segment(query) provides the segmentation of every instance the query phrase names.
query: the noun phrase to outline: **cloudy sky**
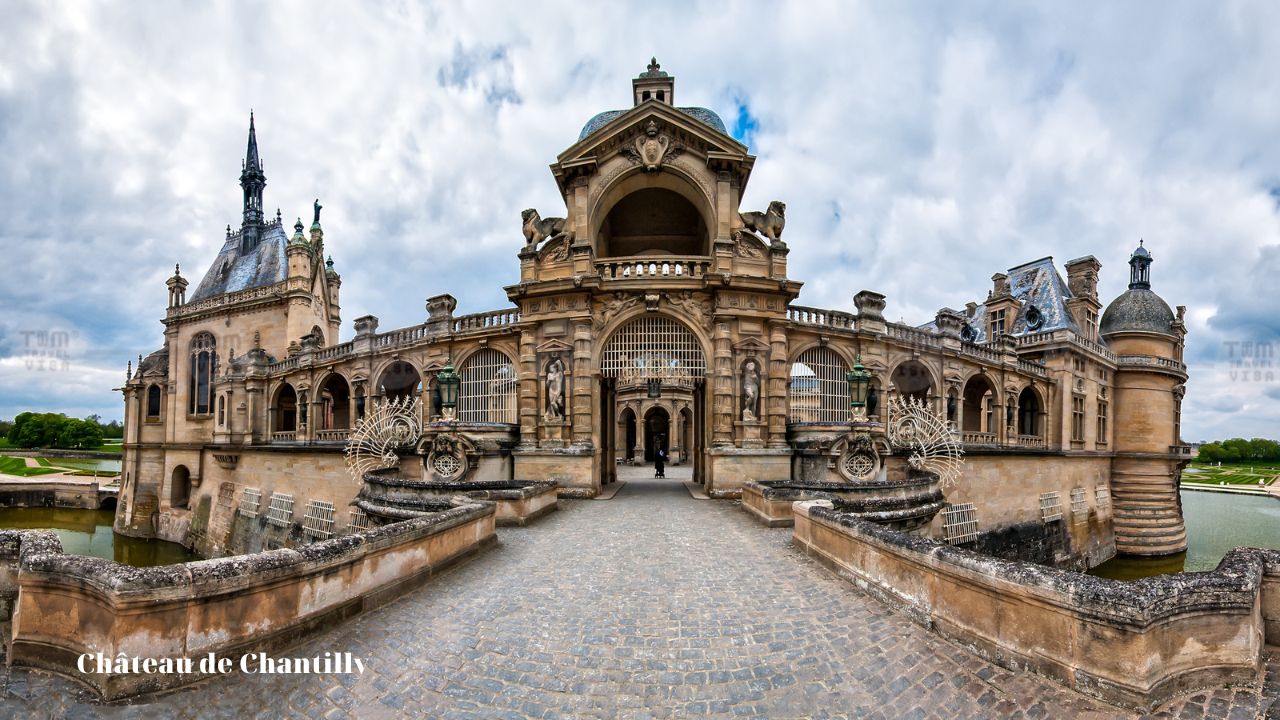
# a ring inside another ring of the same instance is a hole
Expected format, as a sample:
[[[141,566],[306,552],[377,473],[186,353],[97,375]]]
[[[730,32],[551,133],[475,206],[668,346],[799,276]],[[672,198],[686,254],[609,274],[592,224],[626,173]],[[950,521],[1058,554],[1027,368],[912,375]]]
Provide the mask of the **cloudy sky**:
[[[862,287],[887,293],[891,319],[925,323],[937,308],[984,297],[992,273],[1049,254],[1060,262],[1091,253],[1103,262],[1101,292],[1107,300],[1125,290],[1128,254],[1142,237],[1155,257],[1153,287],[1171,304],[1189,306],[1191,380],[1183,419],[1186,439],[1280,434],[1280,357],[1252,357],[1258,347],[1280,350],[1276,279],[1280,266],[1280,4],[1259,2],[1002,3],[481,3],[107,3],[0,0],[0,242],[6,263],[0,296],[0,419],[29,408],[118,417],[126,361],[160,347],[167,278],[176,262],[197,283],[240,214],[238,178],[250,108],[254,109],[268,180],[266,205],[290,218],[307,215],[315,196],[325,205],[326,244],[343,278],[344,340],[353,317],[372,312],[386,329],[422,322],[425,297],[446,291],[460,298],[460,314],[507,306],[502,286],[516,281],[522,207],[560,215],[564,208],[547,167],[596,111],[629,106],[630,81],[654,54],[677,79],[677,103],[713,107],[758,157],[744,208],[786,200],[792,277],[806,281],[801,303],[847,309]]]

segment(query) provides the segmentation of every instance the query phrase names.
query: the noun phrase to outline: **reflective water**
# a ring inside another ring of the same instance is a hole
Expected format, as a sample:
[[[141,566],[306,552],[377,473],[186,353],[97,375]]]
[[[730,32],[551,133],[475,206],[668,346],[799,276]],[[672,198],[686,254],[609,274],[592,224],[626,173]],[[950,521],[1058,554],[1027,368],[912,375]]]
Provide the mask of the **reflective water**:
[[[46,529],[54,531],[58,536],[66,553],[109,559],[124,564],[139,567],[174,564],[201,559],[180,544],[154,540],[144,540],[116,534],[112,531],[113,511],[57,508],[0,508],[0,529]]]
[[[1183,571],[1202,571],[1214,569],[1225,554],[1234,547],[1252,547],[1280,549],[1280,499],[1267,496],[1217,493],[1184,490],[1181,494],[1187,535],[1188,551],[1179,555],[1153,559],[1118,557],[1091,570],[1090,574],[1116,579],[1131,579]]]

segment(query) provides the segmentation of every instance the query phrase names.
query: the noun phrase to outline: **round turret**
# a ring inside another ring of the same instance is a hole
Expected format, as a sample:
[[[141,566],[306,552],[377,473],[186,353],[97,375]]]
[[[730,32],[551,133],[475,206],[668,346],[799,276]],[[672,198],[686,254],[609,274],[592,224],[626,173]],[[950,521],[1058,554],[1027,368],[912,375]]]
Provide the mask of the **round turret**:
[[[1137,332],[1154,333],[1175,336],[1174,326],[1175,314],[1164,300],[1150,289],[1149,267],[1153,259],[1141,241],[1140,246],[1133,253],[1129,262],[1131,269],[1131,279],[1128,290],[1110,303],[1101,317],[1099,330],[1103,336],[1126,332]]]

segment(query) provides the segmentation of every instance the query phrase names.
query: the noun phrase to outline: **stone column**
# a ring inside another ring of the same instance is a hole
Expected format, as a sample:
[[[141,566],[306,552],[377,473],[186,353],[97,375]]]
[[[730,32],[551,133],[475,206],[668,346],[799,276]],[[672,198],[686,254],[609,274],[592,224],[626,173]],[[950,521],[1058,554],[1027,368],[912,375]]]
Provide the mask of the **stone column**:
[[[713,369],[714,394],[712,423],[713,427],[712,446],[731,447],[733,443],[733,433],[736,414],[733,362],[730,326],[726,321],[717,321],[714,326],[713,345],[714,350]]]
[[[571,412],[573,445],[590,446],[592,441],[593,389],[594,379],[591,366],[591,352],[593,341],[592,328],[590,320],[578,320],[573,323],[573,340],[574,348],[572,364],[571,395],[568,399],[569,411]],[[608,429],[604,427],[603,432],[607,433]]]
[[[519,449],[529,449],[535,447],[538,441],[538,407],[541,394],[541,380],[535,348],[535,340],[532,328],[521,331],[519,350],[519,364],[518,405],[520,432]]]
[[[788,408],[787,384],[789,379],[787,328],[787,324],[784,320],[770,323],[770,351],[767,387],[762,404],[762,412],[766,413],[768,425],[768,433],[767,448],[787,448],[786,428]]]

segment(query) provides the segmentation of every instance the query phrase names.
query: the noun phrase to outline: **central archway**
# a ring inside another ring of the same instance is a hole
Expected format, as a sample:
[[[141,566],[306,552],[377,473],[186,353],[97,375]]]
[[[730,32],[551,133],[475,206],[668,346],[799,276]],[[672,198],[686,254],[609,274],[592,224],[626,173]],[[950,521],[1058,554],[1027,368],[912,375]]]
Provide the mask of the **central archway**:
[[[626,448],[631,443],[643,444],[643,459],[651,463],[654,450],[660,446],[670,454],[674,440],[682,444],[681,455],[688,458],[696,483],[704,479],[704,449],[707,443],[707,359],[703,343],[693,330],[674,318],[656,313],[647,313],[623,322],[601,346],[598,363],[599,381],[599,403],[593,441],[601,448],[599,480],[602,486],[617,479],[617,463],[628,454]],[[679,438],[672,435],[672,421],[676,413],[672,401],[687,403],[690,410]],[[650,408],[642,418],[624,404],[629,402],[637,407],[640,402]],[[643,438],[630,437],[634,426]]]

